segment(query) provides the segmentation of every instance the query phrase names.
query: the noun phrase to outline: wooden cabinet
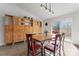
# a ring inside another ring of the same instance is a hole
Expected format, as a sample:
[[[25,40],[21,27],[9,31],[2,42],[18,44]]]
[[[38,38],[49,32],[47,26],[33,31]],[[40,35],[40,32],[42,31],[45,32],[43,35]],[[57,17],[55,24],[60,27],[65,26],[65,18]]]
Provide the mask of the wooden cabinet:
[[[4,22],[4,27],[5,35],[4,33],[5,38],[5,42],[6,44],[18,42],[27,40],[26,39],[26,33],[34,32],[39,33],[43,32],[42,31],[42,23],[43,22],[39,21],[38,22],[33,19],[35,18],[23,18],[15,16],[7,15],[5,15]],[[39,29],[36,28],[37,26],[38,28]],[[36,25],[36,23],[37,23],[37,24]],[[36,31],[37,31],[38,32],[36,32]]]

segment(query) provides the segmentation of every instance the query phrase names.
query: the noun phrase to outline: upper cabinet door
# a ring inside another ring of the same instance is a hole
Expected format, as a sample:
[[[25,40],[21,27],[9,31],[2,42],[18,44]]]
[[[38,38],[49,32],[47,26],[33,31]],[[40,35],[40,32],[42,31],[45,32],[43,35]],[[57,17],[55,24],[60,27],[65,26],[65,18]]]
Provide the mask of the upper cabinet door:
[[[12,16],[5,15],[4,18],[4,25],[12,25],[13,20],[12,22]]]
[[[42,21],[37,21],[37,25],[40,27],[42,27]]]
[[[20,18],[15,16],[13,16],[13,24],[15,25],[19,25]]]

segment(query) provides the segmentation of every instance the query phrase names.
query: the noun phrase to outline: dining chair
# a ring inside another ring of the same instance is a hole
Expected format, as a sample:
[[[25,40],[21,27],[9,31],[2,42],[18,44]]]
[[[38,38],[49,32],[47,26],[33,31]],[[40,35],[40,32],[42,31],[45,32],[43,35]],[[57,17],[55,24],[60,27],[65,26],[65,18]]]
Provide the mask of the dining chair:
[[[52,55],[52,52],[54,56],[59,55],[57,56],[61,56],[61,42],[62,38],[60,34],[56,34],[54,39],[55,39],[53,42],[49,41],[52,43],[48,43],[45,47],[44,45],[44,55],[48,54],[46,53],[47,51],[50,52],[48,55]]]
[[[34,56],[39,54],[40,52],[41,54],[40,48],[41,50],[41,46],[39,44],[35,43],[35,41],[33,39],[31,34],[27,35],[26,34],[27,40],[27,49],[28,49],[27,53],[28,57],[30,55]]]
[[[62,51],[64,57],[65,55],[64,46],[65,34],[66,33],[62,33],[62,37],[61,44],[62,49],[61,47]]]

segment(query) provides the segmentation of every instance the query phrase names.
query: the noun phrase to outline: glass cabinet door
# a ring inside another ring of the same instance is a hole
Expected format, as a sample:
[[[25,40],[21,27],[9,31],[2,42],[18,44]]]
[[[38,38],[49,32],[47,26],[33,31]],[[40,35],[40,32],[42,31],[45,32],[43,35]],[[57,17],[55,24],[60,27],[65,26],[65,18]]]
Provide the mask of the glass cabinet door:
[[[13,21],[11,16],[6,16],[5,14],[4,21],[4,25],[11,25]]]

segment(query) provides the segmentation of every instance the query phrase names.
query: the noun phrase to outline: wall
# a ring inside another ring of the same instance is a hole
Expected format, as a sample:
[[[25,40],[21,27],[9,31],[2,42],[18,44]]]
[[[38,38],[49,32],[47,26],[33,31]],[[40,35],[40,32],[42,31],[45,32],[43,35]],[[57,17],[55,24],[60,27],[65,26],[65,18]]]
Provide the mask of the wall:
[[[74,43],[79,44],[79,12],[75,15],[74,15],[73,19],[72,30],[72,39]]]
[[[4,45],[5,44],[4,41],[4,32],[3,28],[4,30],[3,25],[3,17],[5,14],[9,14],[22,17],[25,16],[36,17],[34,16],[30,13],[24,10],[19,8],[19,7],[14,4],[3,3],[1,4],[0,2],[0,45]]]
[[[79,35],[78,37],[79,33],[79,11],[74,12],[69,14],[67,14],[60,16],[48,19],[43,21],[44,23],[47,22],[48,22],[49,26],[48,25],[47,29],[50,33],[52,31],[51,27],[53,22],[57,21],[66,20],[65,18],[71,18],[72,20],[72,36],[71,40],[74,42],[72,43],[79,44]],[[44,29],[43,27],[43,31],[47,28],[43,25]]]

